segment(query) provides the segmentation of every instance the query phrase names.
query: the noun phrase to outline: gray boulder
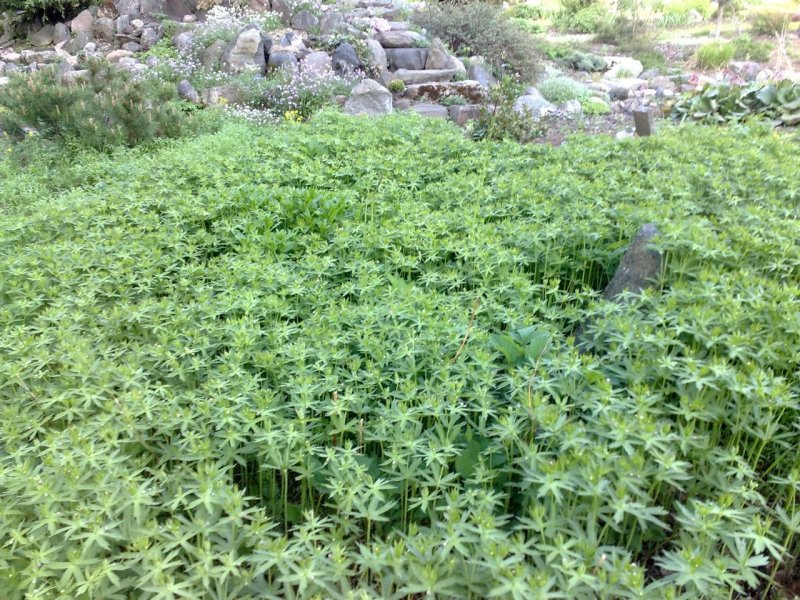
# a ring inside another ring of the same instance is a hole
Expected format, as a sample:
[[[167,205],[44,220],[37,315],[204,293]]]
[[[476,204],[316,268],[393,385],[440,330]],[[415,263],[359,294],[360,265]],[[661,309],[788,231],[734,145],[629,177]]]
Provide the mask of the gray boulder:
[[[291,26],[295,29],[303,31],[312,31],[318,26],[320,22],[319,18],[308,10],[302,10],[294,15],[291,20]]]
[[[291,68],[298,64],[298,60],[294,53],[287,51],[270,52],[267,65],[269,70],[284,68]]]
[[[177,88],[178,94],[180,98],[194,104],[201,104],[201,96],[189,81],[184,79],[178,84]]]
[[[373,76],[378,78],[381,83],[385,85],[389,82],[388,61],[386,51],[377,40],[370,39],[365,42],[370,52],[367,66]]]
[[[291,22],[292,12],[287,0],[271,0],[271,11],[279,14],[283,24],[288,26]]]
[[[48,24],[43,26],[41,29],[31,35],[29,39],[31,44],[36,47],[41,47],[50,45],[53,43],[55,36],[55,25]]]
[[[266,59],[264,42],[260,31],[256,26],[250,25],[241,31],[231,46],[227,55],[223,60],[223,70],[232,73],[239,73],[247,71],[263,74],[266,68]]]
[[[428,57],[428,49],[424,48],[390,48],[385,51],[388,63],[388,68],[392,70],[400,69],[417,70],[425,70]]]
[[[422,44],[426,41],[424,36],[416,32],[400,30],[394,31],[388,31],[379,33],[376,39],[384,48],[411,48]]]
[[[54,27],[54,34],[53,43],[57,45],[60,43],[69,41],[70,37],[70,31],[68,27],[63,23],[57,23]]]
[[[120,15],[115,21],[115,29],[117,34],[123,34],[128,35],[133,32],[133,27],[131,26],[130,19],[129,15]]]
[[[457,69],[460,63],[462,70],[464,65],[454,57],[450,55],[440,39],[434,37],[427,54],[427,60],[424,68],[430,70],[436,69],[441,70]]]
[[[556,106],[548,101],[534,87],[529,87],[524,94],[515,101],[513,108],[518,114],[538,120],[550,113],[556,111]]]
[[[385,88],[376,81],[369,79],[364,79],[354,87],[344,106],[344,113],[352,115],[363,115],[376,116],[390,114],[393,112],[392,100],[392,94]]]
[[[399,69],[393,73],[393,78],[403,80],[407,85],[414,84],[451,81],[456,72],[455,70],[415,70]]]
[[[653,286],[657,281],[661,271],[662,263],[662,254],[649,246],[659,232],[657,228],[652,222],[642,226],[638,231],[633,241],[625,253],[612,279],[603,291],[602,298],[613,301],[626,292],[638,294],[645,289]]]
[[[99,18],[95,20],[92,30],[94,37],[98,40],[104,42],[111,43],[115,41],[116,26],[113,20],[109,18]]]
[[[315,51],[317,52],[312,52],[305,56],[300,63],[301,70],[306,71],[311,71],[319,73],[324,73],[332,70],[332,61],[330,56],[324,51]]]
[[[200,55],[200,61],[202,66],[207,69],[216,70],[220,70],[222,67],[222,62],[226,54],[229,45],[223,40],[215,40],[212,44],[203,50]]]
[[[428,118],[433,118],[448,119],[448,108],[439,104],[427,103],[419,103],[412,106],[410,110]]]
[[[337,75],[344,76],[350,75],[363,67],[362,61],[358,58],[355,48],[347,42],[343,42],[337,46],[332,55],[332,66],[334,71]]]
[[[480,105],[472,104],[468,105],[454,105],[448,107],[448,115],[451,120],[460,126],[464,126],[469,121],[480,119],[482,107]]]
[[[70,26],[72,33],[76,34],[82,32],[91,33],[94,23],[94,17],[91,12],[87,9],[78,14],[75,18],[72,19]]]
[[[478,81],[486,90],[497,84],[496,78],[492,75],[490,67],[483,57],[475,56],[470,58],[467,70],[467,79]]]
[[[622,78],[637,78],[643,73],[644,68],[641,62],[636,59],[629,57],[614,56],[604,57],[606,63],[611,66],[604,77],[611,79]]]
[[[340,13],[332,11],[327,11],[322,17],[319,23],[320,33],[323,35],[332,35],[341,32],[346,26],[343,15]]]
[[[141,51],[142,48],[140,44],[135,42],[127,42],[122,44],[121,48],[130,52],[135,53]]]
[[[186,31],[184,32],[180,32],[173,36],[172,40],[173,44],[179,53],[183,54],[189,51],[193,43],[194,36],[191,31]]]
[[[140,40],[141,45],[143,49],[148,50],[152,48],[158,42],[160,37],[156,30],[148,27],[143,30]]]
[[[67,42],[64,47],[64,50],[73,55],[77,54],[85,49],[86,45],[90,43],[91,39],[89,32],[79,32],[76,36]]]
[[[132,19],[139,16],[141,13],[141,4],[140,0],[114,0],[114,3],[117,9],[118,15],[127,15]]]

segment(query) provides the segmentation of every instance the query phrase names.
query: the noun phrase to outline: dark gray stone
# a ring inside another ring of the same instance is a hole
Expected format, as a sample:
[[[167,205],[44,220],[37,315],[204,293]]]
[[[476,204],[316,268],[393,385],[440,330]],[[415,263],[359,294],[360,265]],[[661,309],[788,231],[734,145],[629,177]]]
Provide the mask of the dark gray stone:
[[[121,48],[130,52],[138,52],[142,49],[141,45],[135,42],[129,42],[122,44]]]
[[[642,226],[637,233],[633,241],[625,253],[612,279],[603,291],[602,298],[609,300],[615,300],[625,292],[638,294],[643,290],[651,287],[657,282],[662,266],[662,254],[649,246],[652,241],[659,233],[657,228],[652,222]]]
[[[39,30],[31,35],[29,39],[32,45],[38,47],[42,47],[47,46],[53,43],[55,36],[55,27],[50,24],[45,25]]]
[[[292,67],[298,63],[296,56],[292,52],[284,51],[277,51],[269,54],[268,67],[269,70],[281,68]]]
[[[178,94],[180,98],[194,104],[201,104],[201,96],[189,81],[184,79],[178,84],[177,88]]]
[[[63,23],[57,23],[55,26],[54,39],[53,41],[56,45],[63,42],[67,42],[70,38],[70,32],[68,27]]]
[[[633,114],[635,127],[636,135],[640,137],[648,137],[655,134],[655,112],[653,108],[649,107],[644,107],[633,110]]]
[[[385,50],[388,63],[388,68],[391,70],[403,69],[414,70],[424,70],[428,56],[428,49],[424,48],[393,48]]]
[[[358,57],[355,49],[351,44],[344,42],[337,46],[332,55],[332,66],[335,73],[339,75],[349,75],[362,68],[363,65]]]

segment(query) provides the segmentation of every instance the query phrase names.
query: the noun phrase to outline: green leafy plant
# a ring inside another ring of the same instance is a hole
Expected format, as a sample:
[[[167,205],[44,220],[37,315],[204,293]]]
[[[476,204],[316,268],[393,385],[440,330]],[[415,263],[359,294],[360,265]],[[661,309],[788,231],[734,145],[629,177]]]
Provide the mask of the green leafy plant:
[[[733,43],[725,41],[714,41],[698,48],[695,57],[695,61],[700,69],[713,70],[722,68],[726,66],[733,60],[736,53],[736,49]]]
[[[405,92],[406,88],[405,82],[400,79],[393,79],[388,84],[388,90],[394,94],[401,94]]]
[[[439,37],[453,52],[468,54],[478,51],[491,64],[498,73],[512,73],[527,81],[533,81],[540,71],[540,58],[534,38],[528,33],[516,26],[500,7],[480,2],[471,2],[461,5],[444,2],[442,3],[431,3],[414,15],[415,22],[428,31],[431,36]]]
[[[619,141],[607,136],[575,137],[559,147],[469,140],[452,124],[399,115],[369,121],[326,111],[304,124],[264,127],[229,123],[218,133],[110,155],[61,148],[28,153],[22,169],[17,152],[0,155],[0,457],[0,598],[34,598],[726,598],[773,592],[798,555],[800,464],[795,443],[800,406],[797,354],[800,262],[796,141],[761,127],[675,127],[648,138]],[[619,304],[601,298],[631,238],[646,221],[659,224],[655,245],[664,255],[662,285]],[[47,148],[37,137],[15,145]]]
[[[460,95],[456,93],[452,94],[448,94],[444,96],[439,100],[439,104],[446,106],[466,105],[468,103],[467,99]]]
[[[584,114],[590,116],[601,116],[611,114],[612,110],[610,106],[606,102],[599,98],[595,97],[586,98],[580,99],[582,109]]]
[[[589,1],[591,2],[578,1],[579,2],[562,3],[563,7],[561,11],[555,16],[554,23],[560,30],[578,33],[595,33],[612,20],[612,16],[607,7],[602,1]]]
[[[75,142],[92,148],[105,149],[121,145],[132,146],[161,137],[178,137],[187,125],[187,120],[178,103],[175,86],[150,79],[134,80],[130,74],[102,60],[92,60],[88,64],[88,79],[68,86],[57,81],[57,69],[49,68],[32,73],[13,76],[8,85],[0,89],[0,129],[15,137],[24,137],[27,131],[35,131],[43,137]]]
[[[541,82],[538,86],[539,91],[547,100],[556,104],[562,104],[570,100],[584,100],[591,95],[590,91],[581,83],[567,76],[554,76],[548,78]]]
[[[754,39],[746,35],[742,35],[733,39],[731,42],[734,48],[734,59],[739,60],[750,60],[758,62],[767,62],[770,58],[774,46],[769,42]]]
[[[506,76],[496,85],[489,90],[489,104],[481,108],[480,116],[474,123],[471,135],[474,140],[504,140],[509,139],[522,143],[533,141],[543,133],[545,126],[541,120],[534,119],[531,115],[518,111],[515,105],[517,99],[524,90],[524,86],[510,76]]]
[[[702,90],[684,95],[673,107],[673,115],[678,118],[713,123],[737,122],[753,117],[760,116],[773,120],[776,124],[789,126],[800,125],[800,85],[786,80],[777,83],[760,84],[756,83],[745,86],[721,84],[705,86]]]

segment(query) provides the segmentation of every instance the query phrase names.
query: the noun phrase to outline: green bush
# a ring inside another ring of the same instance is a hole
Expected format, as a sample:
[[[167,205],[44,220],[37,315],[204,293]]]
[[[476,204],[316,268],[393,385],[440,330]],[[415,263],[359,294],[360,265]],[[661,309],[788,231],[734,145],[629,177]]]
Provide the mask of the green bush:
[[[592,116],[599,116],[611,114],[612,110],[608,104],[599,98],[595,97],[590,97],[588,98],[581,98],[581,106],[585,115]]]
[[[692,11],[696,11],[706,20],[712,13],[712,6],[710,0],[671,0],[665,3],[661,12],[661,24],[667,27],[680,27],[688,24]]]
[[[611,14],[603,3],[597,2],[580,9],[575,12],[571,12],[565,9],[556,15],[554,22],[557,27],[562,30],[577,33],[594,33],[601,29],[612,20]]]
[[[767,35],[772,36],[776,34],[780,34],[790,26],[791,20],[791,13],[776,11],[777,12],[762,11],[755,15],[751,28],[752,33],[756,35]]]
[[[730,598],[749,588],[767,594],[768,575],[800,550],[796,534],[800,475],[795,441],[800,408],[797,354],[800,263],[796,143],[754,130],[687,127],[635,141],[581,137],[559,148],[470,141],[450,124],[400,116],[364,121],[328,114],[297,127],[227,127],[222,133],[93,162],[75,162],[51,174],[32,164],[30,171],[83,183],[41,198],[30,214],[0,218],[0,598],[110,598]],[[658,223],[664,262],[659,287],[620,306],[599,297],[632,237],[643,222]],[[3,166],[3,190],[31,184],[28,170]],[[574,331],[587,322],[583,354],[575,348]]]
[[[501,79],[498,85],[493,86],[489,91],[489,105],[481,108],[480,117],[474,122],[472,130],[472,140],[513,140],[520,143],[528,143],[540,136],[544,131],[544,125],[540,120],[532,119],[531,115],[518,112],[515,108],[515,102],[525,89],[519,82],[508,76]]]
[[[514,18],[532,20],[542,19],[544,17],[544,13],[541,7],[528,4],[516,4],[508,9],[508,16]]]
[[[547,100],[556,104],[562,104],[570,100],[584,100],[591,95],[590,91],[581,83],[567,76],[556,76],[547,78],[538,85],[539,91]]]
[[[395,94],[401,94],[405,92],[406,86],[405,82],[401,79],[395,79],[390,81],[387,87],[389,91]]]
[[[130,74],[102,60],[93,60],[88,65],[88,80],[66,86],[57,81],[57,69],[46,68],[31,74],[15,75],[7,86],[0,88],[0,129],[17,138],[23,137],[28,130],[34,130],[46,138],[74,142],[91,148],[104,149],[120,145],[132,146],[161,137],[178,137],[188,122],[177,101],[175,85],[147,79],[135,81]]]
[[[732,40],[734,51],[734,59],[739,60],[750,60],[758,62],[767,62],[770,58],[773,47],[771,43],[766,41],[755,40],[749,36],[742,35]]]
[[[12,21],[23,22],[29,22],[35,17],[44,17],[52,19],[64,19],[76,13],[90,4],[89,0],[0,0],[0,17],[5,13]]]
[[[534,81],[539,72],[541,60],[533,37],[515,25],[509,17],[499,7],[479,2],[472,2],[462,5],[445,2],[428,4],[425,8],[414,15],[415,22],[426,29],[431,35],[441,38],[446,45],[456,53],[465,55],[478,54],[483,55],[499,74],[511,72],[527,81]]]
[[[733,43],[725,41],[714,41],[698,48],[695,57],[695,61],[699,68],[709,70],[716,70],[725,67],[733,60],[736,53],[736,49]]]

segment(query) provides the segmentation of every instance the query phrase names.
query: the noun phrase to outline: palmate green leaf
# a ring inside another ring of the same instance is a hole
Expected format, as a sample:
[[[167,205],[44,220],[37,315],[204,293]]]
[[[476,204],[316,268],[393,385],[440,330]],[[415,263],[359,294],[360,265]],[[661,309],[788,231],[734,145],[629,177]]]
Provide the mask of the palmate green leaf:
[[[525,349],[512,335],[506,334],[491,334],[490,339],[495,349],[502,353],[505,358],[507,364],[511,366],[515,366],[521,363],[526,354]]]

